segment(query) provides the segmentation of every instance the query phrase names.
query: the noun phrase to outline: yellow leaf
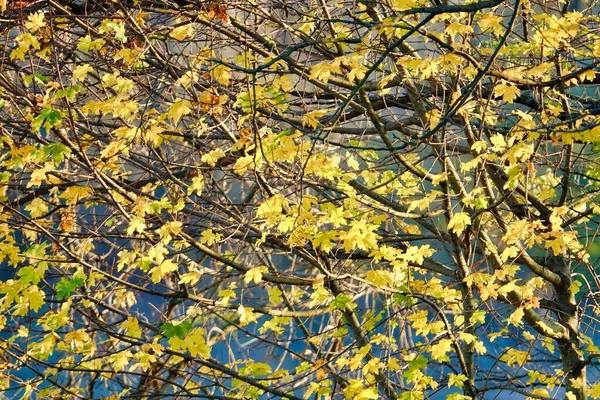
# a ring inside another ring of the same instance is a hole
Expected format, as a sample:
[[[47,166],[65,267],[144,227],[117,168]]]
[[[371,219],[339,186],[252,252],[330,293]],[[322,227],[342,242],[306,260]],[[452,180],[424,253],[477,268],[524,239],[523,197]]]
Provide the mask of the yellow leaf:
[[[452,340],[446,338],[440,340],[434,345],[430,346],[429,352],[431,353],[432,359],[441,362],[449,361],[450,359],[447,353],[452,350]]]
[[[600,398],[600,382],[593,384],[589,389],[589,395],[595,400],[599,398]]]
[[[454,214],[448,223],[448,229],[454,232],[455,234],[460,235],[465,229],[465,228],[471,224],[471,220],[469,215],[464,212]]]
[[[166,223],[160,228],[155,231],[160,234],[159,235],[161,239],[164,243],[168,243],[172,240],[172,236],[177,235],[181,232],[182,222],[180,221],[172,221],[167,223]]]
[[[280,304],[283,300],[282,296],[283,292],[279,289],[276,287],[272,287],[267,290],[269,298],[269,303],[272,305],[276,305]]]
[[[217,161],[222,158],[226,155],[223,151],[222,149],[218,148],[216,149],[211,151],[201,156],[201,161],[207,164],[212,167],[214,167],[215,166]]]
[[[518,327],[522,326],[523,323],[524,311],[522,307],[519,307],[515,309],[515,310],[507,320],[508,323]]]
[[[383,270],[373,270],[366,273],[365,280],[370,283],[377,287],[392,287],[394,283],[393,274],[392,272]]]
[[[488,12],[483,14],[482,12],[481,19],[478,23],[482,31],[490,30],[492,33],[499,34],[503,32],[504,28],[502,25],[503,17],[492,12]]]
[[[380,397],[379,396],[378,391],[374,388],[370,388],[364,389],[359,392],[353,399],[360,400],[376,399]]]
[[[534,78],[540,78],[544,77],[553,66],[553,64],[551,63],[542,63],[530,69],[526,72],[526,75],[528,75]]]
[[[104,39],[100,38],[101,39],[92,40],[91,36],[90,35],[86,35],[86,36],[79,39],[77,49],[81,51],[87,52],[93,50],[99,50],[103,47],[106,42]]]
[[[125,329],[127,333],[128,336],[135,338],[140,338],[142,334],[142,332],[139,326],[138,320],[134,317],[129,316],[126,321],[121,324],[121,328]]]
[[[23,292],[23,298],[29,303],[29,307],[32,311],[37,312],[41,308],[44,303],[44,293],[40,290],[38,286],[31,285],[28,289]]]
[[[273,80],[272,84],[275,89],[278,89],[283,91],[286,92],[290,91],[294,86],[294,83],[292,79],[295,76],[291,75],[283,75]]]
[[[442,116],[442,115],[439,109],[434,109],[426,113],[426,117],[429,121],[429,129],[434,129],[438,124]]]
[[[496,98],[502,96],[502,100],[512,104],[514,100],[519,96],[521,92],[519,88],[515,86],[511,85],[503,84],[497,84],[494,89],[494,95]]]
[[[191,103],[187,100],[182,100],[180,99],[172,104],[167,113],[167,117],[171,119],[175,125],[180,120],[182,116],[190,114],[192,110],[190,109]]]
[[[64,342],[72,349],[76,349],[76,350],[80,349],[87,344],[91,342],[91,338],[87,332],[83,328],[75,331],[70,332],[65,335]]]
[[[192,285],[196,284],[200,279],[202,275],[201,272],[197,271],[191,271],[181,275],[180,278],[179,282],[180,284],[184,284],[188,283]]]
[[[253,281],[256,285],[262,281],[262,277],[264,273],[268,272],[268,268],[265,266],[260,266],[249,269],[246,273],[244,278],[244,282],[249,283]]]
[[[208,230],[204,230],[201,234],[200,242],[203,244],[209,245],[210,246],[216,243],[217,243],[223,239],[223,235],[214,233],[212,229],[206,229]]]
[[[195,70],[191,70],[186,72],[176,81],[175,86],[181,86],[185,88],[187,88],[193,83],[199,82],[198,81],[199,77],[199,75]]]
[[[113,141],[108,144],[100,153],[101,157],[105,160],[109,160],[111,158],[115,156],[121,155],[129,155],[129,150],[128,145],[126,140],[116,140],[118,141]]]
[[[487,143],[485,141],[481,140],[475,142],[471,145],[471,149],[475,151],[477,154],[481,154],[487,147]]]
[[[49,209],[45,201],[39,197],[34,199],[31,203],[26,206],[25,205],[25,210],[30,212],[31,217],[33,218],[37,218],[47,213]]]
[[[159,283],[163,277],[169,273],[176,271],[179,267],[172,261],[167,259],[157,266],[149,270],[149,272],[151,275],[151,279],[153,283]]]
[[[505,140],[503,135],[499,134],[496,134],[491,136],[490,141],[491,142],[493,146],[492,150],[495,152],[501,152],[506,150],[507,146],[507,144]]]
[[[396,11],[403,11],[411,9],[417,6],[419,6],[418,5],[417,1],[413,0],[392,0],[391,3],[392,8]]]
[[[254,168],[254,157],[251,155],[247,155],[249,156],[240,157],[236,162],[233,168],[234,173],[239,176],[241,176],[245,173],[247,169],[252,168]]]
[[[466,35],[470,33],[473,33],[473,29],[472,26],[468,25],[461,24],[460,22],[453,22],[446,26],[445,31],[449,36],[454,36],[455,34]]]
[[[182,41],[191,36],[194,34],[194,24],[189,23],[191,24],[187,24],[174,28],[169,34],[170,37],[179,41]]]
[[[319,80],[324,83],[327,83],[330,76],[332,72],[335,73],[341,73],[341,67],[339,63],[323,62],[325,63],[320,63],[315,65],[311,68],[311,72],[310,76],[312,80],[313,79]]]
[[[0,12],[3,13],[6,11],[7,7],[7,0],[0,0]]]
[[[258,208],[256,214],[256,218],[267,218],[278,217],[282,215],[284,208],[288,207],[288,201],[282,194],[277,194],[262,202]]]
[[[240,325],[244,326],[248,324],[253,322],[257,322],[256,316],[255,316],[253,312],[253,308],[249,307],[245,307],[242,305],[240,305],[237,310],[238,313],[240,317]]]
[[[595,71],[590,69],[580,74],[578,77],[581,82],[585,82],[587,80],[591,82],[595,79],[596,75],[596,73]]]
[[[42,182],[48,179],[47,173],[55,169],[55,166],[51,163],[47,163],[41,168],[35,169],[31,174],[29,181],[26,186],[27,188],[40,186]]]
[[[44,21],[44,13],[40,11],[37,11],[39,12],[33,14],[33,13],[28,16],[28,20],[25,24],[25,28],[29,30],[30,31],[35,32],[41,28],[43,28],[46,24]],[[1,2],[0,4],[0,9],[1,7]]]
[[[88,186],[71,186],[64,190],[64,191],[59,197],[66,200],[66,205],[75,205],[79,200],[84,199],[92,195],[93,191],[93,188]]]
[[[134,356],[129,350],[124,350],[126,351],[121,351],[110,355],[108,361],[112,366],[114,371],[117,372],[121,371],[129,364],[129,360]]]
[[[448,383],[448,387],[455,386],[461,388],[464,386],[464,382],[468,380],[468,379],[465,375],[461,374],[456,374],[450,373],[449,376]]]
[[[146,225],[144,219],[139,217],[134,217],[130,222],[129,226],[127,230],[127,235],[131,235],[137,232],[138,233],[142,233],[146,229]]]
[[[229,83],[231,78],[231,69],[225,65],[219,64],[212,69],[211,72],[212,77],[219,83],[226,86],[230,84]]]
[[[188,186],[187,193],[188,195],[192,195],[195,191],[198,195],[201,195],[205,183],[202,175],[198,175],[194,177],[193,176],[191,185]]]
[[[326,112],[322,110],[314,110],[305,114],[302,119],[302,125],[304,126],[308,126],[314,129],[318,126],[319,122],[318,118],[323,117],[326,113]]]
[[[504,362],[510,366],[515,364],[522,367],[527,361],[529,356],[529,351],[523,351],[512,348],[509,348],[499,359]]]

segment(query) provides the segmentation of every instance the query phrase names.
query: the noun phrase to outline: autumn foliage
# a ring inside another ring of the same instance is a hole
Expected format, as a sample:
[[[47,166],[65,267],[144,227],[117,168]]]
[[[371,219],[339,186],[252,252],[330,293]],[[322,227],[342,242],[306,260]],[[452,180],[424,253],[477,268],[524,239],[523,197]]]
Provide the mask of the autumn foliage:
[[[597,273],[600,161],[600,22],[593,4],[547,0],[483,1],[416,0],[198,1],[138,0],[128,1],[0,1],[3,56],[0,67],[0,387],[6,398],[71,399],[268,399],[420,399],[563,398],[574,400],[600,397],[597,362],[600,279]]]

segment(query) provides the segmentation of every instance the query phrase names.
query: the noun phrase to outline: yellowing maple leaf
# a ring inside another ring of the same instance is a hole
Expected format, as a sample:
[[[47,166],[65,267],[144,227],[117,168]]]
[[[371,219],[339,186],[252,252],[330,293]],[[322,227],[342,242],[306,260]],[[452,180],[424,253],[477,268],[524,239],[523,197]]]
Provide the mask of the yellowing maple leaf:
[[[392,8],[396,11],[403,11],[411,9],[417,6],[418,6],[418,2],[414,0],[392,0],[391,3]]]
[[[222,149],[218,148],[207,153],[202,155],[201,160],[203,162],[207,164],[212,167],[214,167],[215,166],[217,161],[222,158],[226,155],[223,151]]]
[[[128,350],[122,351],[109,355],[108,361],[112,366],[115,372],[121,371],[128,365],[130,360],[134,355]]]
[[[71,186],[64,190],[64,192],[58,197],[66,200],[66,205],[75,205],[79,200],[84,199],[90,196],[93,192],[93,188],[88,186]]]
[[[206,229],[208,230],[204,230],[201,234],[200,242],[203,244],[209,245],[210,246],[216,243],[217,243],[223,239],[223,235],[216,233],[214,233],[212,229]]]
[[[470,33],[473,33],[473,27],[469,25],[462,24],[459,22],[453,22],[446,26],[445,31],[449,36],[454,36],[455,34],[466,35]]]
[[[517,327],[519,327],[523,325],[523,321],[524,313],[523,307],[519,307],[515,309],[515,310],[509,317],[507,320],[507,323],[511,324]]]
[[[370,283],[377,287],[392,287],[394,283],[394,277],[392,272],[383,270],[373,270],[367,272],[365,276],[365,280]]]
[[[447,353],[452,350],[452,340],[445,338],[439,340],[439,342],[431,346],[429,350],[433,360],[440,362],[450,361],[450,359]]]
[[[142,333],[137,318],[133,317],[130,316],[126,321],[121,324],[121,328],[125,329],[127,333],[128,336],[135,338],[140,338]]]
[[[198,175],[194,177],[193,176],[191,185],[188,186],[187,191],[187,195],[191,195],[195,192],[199,195],[201,194],[204,187],[205,183],[204,179],[202,175]]]
[[[238,313],[240,317],[240,325],[244,326],[248,324],[253,322],[257,322],[256,316],[253,312],[253,308],[249,307],[245,307],[242,305],[240,305],[237,310]]]
[[[40,290],[38,286],[34,285],[30,285],[24,292],[22,292],[24,300],[29,303],[29,307],[32,311],[37,312],[42,306],[45,303],[44,298],[44,293]]]
[[[283,292],[278,288],[274,286],[272,287],[271,287],[267,290],[269,298],[269,303],[272,305],[276,305],[280,304],[283,300],[282,296]]]
[[[29,20],[25,23],[25,28],[29,30],[30,31],[35,32],[41,28],[43,28],[46,24],[44,20],[44,13],[40,11],[38,11],[38,12],[30,14],[27,19]],[[1,5],[0,3],[0,7],[1,9]]]
[[[356,249],[361,249],[367,251],[377,248],[377,240],[379,239],[379,235],[374,232],[378,227],[377,225],[367,223],[367,221],[361,219],[353,221],[350,226],[350,230],[340,233],[339,237],[343,241],[344,251],[352,251]]]
[[[247,169],[255,167],[254,158],[252,155],[247,155],[249,156],[245,156],[238,158],[238,159],[234,165],[233,170],[236,175],[241,176],[245,173]]]
[[[31,201],[32,202],[25,206],[25,210],[30,212],[31,217],[33,218],[37,218],[47,213],[49,209],[45,201],[41,198],[35,198],[35,199]]]
[[[314,129],[318,126],[319,122],[318,118],[322,117],[322,116],[326,115],[326,111],[322,110],[314,110],[305,114],[302,119],[302,125],[304,126],[308,126]]]
[[[288,207],[288,201],[282,194],[277,194],[262,202],[258,208],[256,212],[256,218],[267,218],[277,217],[282,215],[284,208]]]
[[[599,382],[592,385],[591,386],[588,393],[591,397],[593,400],[600,398],[600,382]]]
[[[591,82],[595,79],[596,75],[596,73],[595,71],[591,69],[581,73],[578,77],[581,82],[585,82],[587,80]]]
[[[182,41],[191,36],[194,34],[195,28],[194,24],[190,23],[191,24],[187,24],[174,28],[169,34],[170,37],[175,39],[179,41]]]
[[[211,73],[212,77],[219,83],[226,86],[230,84],[229,83],[231,78],[231,70],[228,66],[220,64],[211,69]]]
[[[183,115],[187,115],[191,113],[191,104],[188,100],[184,100],[180,99],[173,103],[169,109],[167,113],[167,117],[170,118],[176,125]]]
[[[465,229],[465,228],[471,224],[471,219],[468,214],[464,212],[454,214],[448,223],[448,229],[454,232],[455,234],[460,235]]]
[[[481,19],[477,22],[483,32],[489,30],[495,34],[501,34],[504,30],[502,23],[503,19],[502,16],[494,14],[493,12],[481,13]]]
[[[167,223],[166,223],[160,228],[155,231],[160,234],[159,235],[161,239],[164,243],[169,243],[172,239],[172,235],[178,235],[181,231],[183,224],[181,221],[172,221]]]
[[[290,91],[294,86],[293,75],[283,75],[273,80],[272,85],[275,89],[278,89],[283,91],[286,92]]]
[[[259,266],[249,269],[246,273],[244,278],[244,282],[249,283],[253,281],[256,284],[261,283],[263,274],[268,272],[268,268],[265,266]]]
[[[144,232],[145,228],[146,230],[146,225],[144,219],[139,217],[134,217],[130,222],[129,226],[127,230],[127,235],[131,235],[135,233],[135,232],[140,233]]]
[[[31,174],[30,179],[26,186],[27,188],[40,186],[42,182],[48,179],[47,173],[55,169],[55,166],[50,162],[45,164],[42,168],[35,169]]]
[[[171,260],[167,259],[157,266],[149,270],[149,272],[151,275],[151,279],[153,283],[159,283],[163,277],[167,274],[175,271],[178,269],[178,265]]]
[[[553,66],[553,64],[551,63],[540,63],[540,64],[526,71],[526,76],[527,75],[533,78],[540,78],[544,77]]]
[[[193,285],[199,281],[202,275],[202,273],[198,271],[191,271],[181,275],[180,278],[179,282],[180,284],[184,284],[188,283],[192,285]]]
[[[87,332],[83,328],[75,331],[70,332],[65,335],[64,341],[71,349],[78,350],[87,344],[91,342],[91,338]]]
[[[461,374],[455,374],[451,373],[449,374],[448,385],[449,387],[454,386],[461,388],[464,386],[464,382],[468,380],[468,379],[465,375]]]
[[[360,391],[354,398],[354,399],[359,400],[364,400],[375,399],[379,398],[379,396],[378,391],[374,388],[370,387],[372,388],[367,388]]]
[[[118,141],[113,141],[108,144],[100,153],[101,157],[106,160],[119,155],[123,155],[128,156],[129,152],[128,144],[126,140],[116,140]]]
[[[320,63],[314,65],[311,69],[311,73],[310,75],[311,79],[315,79],[320,81],[324,83],[327,83],[330,76],[332,72],[335,73],[342,73],[341,68],[339,63],[336,64],[328,62]]]
[[[501,83],[494,87],[494,95],[496,98],[501,96],[503,101],[505,101],[508,103],[512,103],[519,96],[521,92],[519,88],[515,86]]]
[[[86,35],[86,36],[79,39],[77,49],[81,51],[87,52],[93,50],[99,50],[103,47],[106,42],[104,39],[100,38],[101,39],[92,40],[91,36],[90,35]]]

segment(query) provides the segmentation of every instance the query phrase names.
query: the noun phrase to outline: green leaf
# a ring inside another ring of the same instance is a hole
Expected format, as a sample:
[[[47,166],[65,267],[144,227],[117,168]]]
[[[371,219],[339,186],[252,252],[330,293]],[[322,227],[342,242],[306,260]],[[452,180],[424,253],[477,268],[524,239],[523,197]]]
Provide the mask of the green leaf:
[[[353,303],[351,298],[342,294],[338,294],[335,298],[329,305],[330,310],[338,309],[342,311],[345,311],[347,306],[352,310],[357,306]]]
[[[184,321],[180,323],[175,323],[167,322],[161,325],[160,331],[165,337],[169,339],[175,337],[179,337],[177,338],[183,339],[194,326],[188,321]]]
[[[59,165],[65,158],[69,158],[71,154],[71,149],[65,145],[61,143],[51,143],[43,147],[43,152],[46,157],[50,156],[56,165]]]
[[[61,113],[49,107],[46,107],[41,110],[39,115],[31,121],[31,126],[34,132],[39,132],[42,126],[48,129],[60,126],[62,119]]]
[[[69,279],[67,278],[62,278],[56,285],[56,298],[59,300],[63,300],[68,298],[79,288],[84,286],[84,282],[83,278],[79,277]]]
[[[44,276],[45,269],[37,268],[33,266],[27,266],[20,269],[16,274],[21,278],[20,281],[26,284],[31,283],[35,285],[39,283]]]

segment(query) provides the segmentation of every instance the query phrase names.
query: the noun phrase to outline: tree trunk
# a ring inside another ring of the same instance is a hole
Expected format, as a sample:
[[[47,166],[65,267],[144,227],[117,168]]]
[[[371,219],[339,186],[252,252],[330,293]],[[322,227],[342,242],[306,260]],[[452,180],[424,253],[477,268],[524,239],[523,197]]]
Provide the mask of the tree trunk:
[[[559,346],[561,355],[561,358],[565,375],[565,388],[567,393],[570,392],[576,397],[564,397],[569,400],[575,399],[578,400],[586,400],[586,370],[584,361],[581,352],[578,348],[578,341],[575,339]]]
[[[569,262],[563,257],[551,257],[548,262],[552,269],[559,273],[562,277],[560,285],[555,285],[558,320],[569,331],[569,337],[567,341],[559,343],[559,347],[564,375],[566,393],[570,392],[576,397],[566,397],[567,399],[586,400],[586,373],[585,362],[578,335],[579,329],[579,322],[578,311],[574,295],[571,289],[572,282]]]

